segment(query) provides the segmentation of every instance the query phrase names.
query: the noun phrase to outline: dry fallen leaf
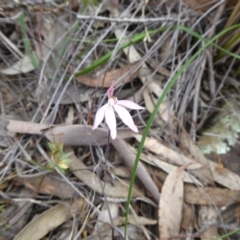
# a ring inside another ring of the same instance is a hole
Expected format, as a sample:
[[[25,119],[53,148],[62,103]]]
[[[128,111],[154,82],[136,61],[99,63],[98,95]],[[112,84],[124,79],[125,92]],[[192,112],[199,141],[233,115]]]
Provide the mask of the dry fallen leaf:
[[[44,194],[57,196],[62,199],[68,199],[73,197],[74,193],[74,189],[68,184],[60,179],[57,179],[56,176],[54,178],[54,174],[48,174],[50,175],[43,176],[43,178],[41,182],[41,178],[37,177],[30,178],[19,178],[15,179],[19,182],[25,185],[25,187],[32,189],[35,192],[37,188],[40,193]],[[39,187],[39,183],[41,183],[40,185]]]
[[[211,225],[207,222],[213,222],[214,220],[214,216],[215,218],[217,214],[215,208],[208,206],[201,206],[199,210],[198,221],[200,229],[201,228],[206,228],[206,230],[202,233],[201,238],[203,240],[211,240],[219,236],[218,234],[217,227],[215,226],[209,226]]]
[[[76,79],[81,83],[88,86],[93,87],[102,87],[106,88],[110,87],[113,80],[116,80],[121,78],[121,84],[123,84],[127,83],[131,81],[138,76],[139,68],[136,63],[132,64],[129,64],[125,66],[109,71],[105,73],[102,73],[96,76],[85,75],[77,76]],[[124,78],[123,75],[127,75]]]
[[[220,188],[203,187],[199,188],[189,185],[184,186],[184,199],[187,203],[191,204],[204,205],[210,205],[223,206],[227,205],[231,202],[240,202],[240,191],[226,189]]]
[[[221,185],[230,189],[235,190],[240,190],[240,177],[236,174],[225,168],[222,168],[219,172],[219,166],[215,163],[209,160],[209,165],[213,175],[214,180]]]
[[[72,125],[74,121],[74,109],[71,105],[68,110],[67,116],[65,120],[65,125]]]
[[[129,215],[128,222],[129,224],[134,225],[140,227],[138,226],[151,225],[155,225],[157,224],[157,220],[153,219],[145,218],[147,217],[137,216]],[[113,219],[114,226],[119,226],[124,225],[125,221],[125,218],[123,217],[115,217],[117,218]],[[105,230],[111,229],[111,225],[108,223],[104,223],[104,224],[101,228],[102,231],[107,231]]]
[[[189,6],[191,8],[195,10],[198,10],[204,12],[206,11],[219,1],[220,0],[211,0],[213,1],[205,0],[184,0],[185,4]],[[237,0],[228,0],[227,3],[227,7],[232,7],[236,5],[237,4]]]
[[[35,68],[31,60],[28,55],[25,55],[25,56],[10,67],[3,69],[0,70],[1,73],[8,75],[15,75],[21,73],[27,73],[35,69]]]
[[[101,214],[99,214],[96,224],[94,228],[93,234],[98,232],[100,229],[100,232],[102,227],[105,223],[106,224],[110,226],[111,226],[111,220],[117,218],[119,215],[119,208],[118,203],[110,202],[106,203],[103,203],[103,205],[101,209]],[[110,217],[111,214],[111,219]]]
[[[29,239],[34,240],[38,240],[42,238],[49,232],[59,226],[66,221],[72,217],[72,213],[71,208],[75,208],[73,209],[76,210],[76,205],[78,209],[81,209],[84,205],[85,203],[83,199],[80,199],[75,202],[71,204],[66,203],[64,204],[59,204],[55,206],[44,212],[36,218],[31,221],[15,236],[14,240],[24,240]]]
[[[208,10],[211,7],[217,2],[219,1],[217,0],[210,1],[208,0],[184,0],[184,3],[189,7],[195,10],[204,11]]]
[[[195,214],[193,206],[192,206],[189,204],[184,203],[183,205],[182,214],[181,228],[182,228],[187,231],[190,232],[193,228],[194,222],[194,218]]]
[[[163,186],[159,204],[159,230],[161,238],[167,238],[175,236],[179,234],[181,223],[182,218],[183,198],[183,174],[186,167],[181,167],[169,174],[165,181]]]

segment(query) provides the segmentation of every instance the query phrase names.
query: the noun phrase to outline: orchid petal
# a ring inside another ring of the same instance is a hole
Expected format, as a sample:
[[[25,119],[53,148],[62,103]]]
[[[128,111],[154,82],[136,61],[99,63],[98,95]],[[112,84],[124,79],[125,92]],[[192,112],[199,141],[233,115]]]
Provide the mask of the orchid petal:
[[[116,111],[123,122],[124,123],[131,129],[135,132],[138,132],[138,130],[135,124],[134,123],[132,118],[129,112],[123,107],[117,104],[118,105],[114,105],[114,107],[115,111]]]
[[[108,103],[104,105],[100,108],[98,110],[95,117],[95,121],[92,129],[94,129],[92,130],[96,129],[103,120],[105,115],[105,113],[109,105]]]
[[[117,135],[116,126],[116,119],[114,111],[112,106],[110,104],[105,112],[105,119],[108,126],[111,134],[111,138],[114,139],[115,139]]]
[[[145,108],[131,101],[127,100],[118,100],[118,104],[124,107],[131,109],[140,109],[138,110],[142,109],[146,109]]]
[[[107,91],[108,98],[109,98],[113,97],[114,89],[114,81],[112,81],[112,83],[110,87]]]

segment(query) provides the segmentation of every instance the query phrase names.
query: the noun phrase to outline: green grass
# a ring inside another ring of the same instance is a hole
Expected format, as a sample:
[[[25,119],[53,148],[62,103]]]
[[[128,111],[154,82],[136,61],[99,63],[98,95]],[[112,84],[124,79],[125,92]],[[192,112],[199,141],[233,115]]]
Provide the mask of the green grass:
[[[23,12],[19,17],[19,23],[20,27],[23,37],[23,41],[26,53],[29,57],[34,67],[37,69],[39,68],[39,62],[34,53],[31,46],[30,40],[28,39],[26,30],[27,28],[24,17],[24,16]]]
[[[224,240],[222,239],[227,238],[234,235],[235,234],[240,232],[240,228],[236,229],[236,230],[221,236],[213,239],[214,240]]]
[[[188,33],[193,36],[199,40],[201,40],[206,43],[206,42],[210,41],[209,40],[203,37],[196,32],[184,26],[180,25],[179,24],[178,28]],[[232,52],[228,50],[231,47],[227,48],[223,48],[219,46],[213,42],[212,44],[211,42],[211,45],[220,50],[221,53],[224,53],[229,55],[235,58],[240,59],[240,56],[238,54],[232,53]],[[239,28],[240,26],[240,24],[236,24],[235,26],[234,24],[234,28]],[[217,57],[216,55],[215,60],[218,60],[218,56]]]

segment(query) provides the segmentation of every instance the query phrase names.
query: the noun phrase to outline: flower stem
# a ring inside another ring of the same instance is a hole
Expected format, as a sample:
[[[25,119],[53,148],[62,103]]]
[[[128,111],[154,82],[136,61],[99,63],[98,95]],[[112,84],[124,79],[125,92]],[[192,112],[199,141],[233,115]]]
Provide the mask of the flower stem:
[[[108,138],[106,150],[105,157],[105,162],[107,158],[108,160],[110,149],[110,130],[108,130]]]

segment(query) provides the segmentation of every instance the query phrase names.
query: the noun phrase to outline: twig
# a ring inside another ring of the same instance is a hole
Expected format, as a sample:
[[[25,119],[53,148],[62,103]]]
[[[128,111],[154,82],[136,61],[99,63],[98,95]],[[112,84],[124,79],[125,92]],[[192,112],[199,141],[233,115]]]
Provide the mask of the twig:
[[[144,18],[146,19],[140,18],[125,18],[127,17],[119,18],[111,18],[99,16],[91,16],[81,15],[77,15],[78,20],[79,19],[88,20],[108,21],[110,22],[123,23],[146,23],[151,22],[168,21],[174,21],[174,22],[178,21],[177,17],[173,17],[165,16],[158,18]],[[188,19],[184,18],[186,19],[182,19],[181,21],[187,21]]]

